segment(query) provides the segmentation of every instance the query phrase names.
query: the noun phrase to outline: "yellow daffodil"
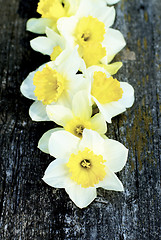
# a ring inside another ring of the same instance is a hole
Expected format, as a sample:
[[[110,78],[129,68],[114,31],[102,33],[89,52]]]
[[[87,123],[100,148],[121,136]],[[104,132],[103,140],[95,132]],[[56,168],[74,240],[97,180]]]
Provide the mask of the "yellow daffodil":
[[[122,34],[117,30],[110,28],[114,21],[115,17],[115,12],[114,7],[99,7],[94,9],[94,4],[92,4],[92,1],[84,1],[82,0],[75,16],[69,17],[70,18],[64,17],[59,19],[57,23],[57,27],[60,33],[68,43],[73,47],[78,44],[79,46],[78,50],[79,54],[84,60],[88,68],[93,65],[97,65],[102,64],[107,65],[113,58],[126,44]]]
[[[128,150],[120,143],[114,140],[108,139],[104,139],[96,132],[88,129],[84,129],[82,138],[81,139],[68,132],[63,130],[52,133],[50,138],[48,147],[50,155],[56,158],[48,167],[43,178],[44,181],[49,185],[56,188],[65,188],[66,191],[71,199],[79,208],[83,208],[89,205],[96,197],[96,188],[101,187],[107,190],[123,191],[123,186],[121,182],[114,173],[122,170],[127,160]]]
[[[63,126],[65,130],[70,132],[77,137],[82,138],[83,131],[86,127],[86,129],[91,129],[96,131],[100,134],[102,135],[106,133],[107,129],[106,123],[104,118],[102,114],[98,113],[93,116],[92,115],[92,108],[89,104],[89,102],[88,95],[86,91],[80,91],[74,95],[71,106],[70,107],[66,107],[62,105],[48,105],[46,109],[49,119],[55,122],[59,125]],[[43,151],[47,153],[49,153],[48,151],[48,147],[47,147],[50,136],[53,131],[56,131],[53,129],[51,129],[43,135],[39,142],[38,147]]]
[[[89,97],[91,100],[91,104],[95,103],[103,115],[107,122],[111,123],[111,118],[123,112],[128,108],[132,106],[134,101],[134,91],[133,87],[129,84],[125,82],[120,82],[116,79],[111,76],[110,75],[104,68],[96,66],[94,66],[87,69],[87,81],[90,81],[91,85],[90,90]]]
[[[46,113],[46,106],[50,104],[57,105],[62,105],[67,106],[75,93],[79,90],[87,88],[87,83],[84,78],[82,74],[76,74],[81,67],[81,61],[78,55],[77,48],[75,48],[74,51],[67,51],[62,54],[57,60],[57,62],[49,62],[43,65],[35,71],[29,74],[27,78],[24,81],[21,86],[21,91],[23,95],[30,99],[36,100],[30,107],[29,112],[31,119],[37,121],[50,121]]]

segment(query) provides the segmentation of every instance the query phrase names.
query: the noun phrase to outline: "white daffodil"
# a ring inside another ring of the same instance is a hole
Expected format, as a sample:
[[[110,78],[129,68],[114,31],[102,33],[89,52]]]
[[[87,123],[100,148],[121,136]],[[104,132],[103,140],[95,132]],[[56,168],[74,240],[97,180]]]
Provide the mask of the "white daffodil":
[[[128,108],[132,106],[134,101],[134,91],[133,87],[129,84],[125,82],[120,82],[116,79],[113,78],[104,68],[96,66],[94,66],[87,69],[87,81],[90,80],[91,86],[89,89],[89,99],[92,99],[91,104],[95,103],[103,115],[107,122],[111,123],[111,118],[123,112]]]
[[[86,91],[80,91],[74,95],[72,102],[72,106],[70,108],[62,105],[48,105],[46,109],[49,119],[55,122],[59,125],[63,126],[65,130],[70,132],[77,137],[82,138],[82,134],[84,129],[91,129],[96,131],[100,134],[102,135],[106,133],[107,129],[106,123],[104,118],[102,114],[98,113],[91,117],[92,113],[92,108],[89,104],[89,102],[88,95]],[[38,145],[39,149],[43,151],[44,152],[49,153],[48,148],[48,143],[50,136],[53,131],[57,131],[56,128],[50,130],[44,134],[40,140]]]
[[[80,208],[87,207],[96,197],[96,188],[101,187],[107,190],[123,191],[123,186],[121,182],[114,173],[120,171],[121,171],[125,164],[127,160],[128,150],[120,143],[114,140],[108,139],[104,139],[96,132],[88,129],[84,129],[82,139],[78,138],[72,134],[64,130],[55,132],[51,136],[49,142],[49,150],[50,154],[56,158],[48,167],[43,178],[44,181],[49,185],[56,188],[64,188],[73,202]]]
[[[79,46],[78,50],[79,54],[84,60],[87,67],[94,65],[98,65],[100,64],[107,65],[113,58],[126,44],[122,34],[117,30],[110,28],[114,21],[115,17],[115,11],[114,7],[110,7],[102,6],[95,8],[92,0],[88,1],[82,0],[75,16],[70,17],[66,17],[60,18],[57,22],[57,27],[60,33],[72,48],[78,44]]]
[[[57,25],[57,20],[62,17],[67,17],[71,16],[75,14],[78,8],[80,0],[40,0],[38,4],[37,11],[41,16],[41,18],[32,18],[28,20],[27,25],[27,30],[32,32],[40,34],[44,34],[47,26],[55,30],[57,30],[56,23]]]
[[[59,105],[63,104],[63,105],[67,106],[75,93],[79,90],[87,88],[87,82],[84,78],[82,74],[76,74],[81,67],[82,63],[77,51],[77,47],[72,51],[68,51],[64,52],[61,56],[57,58],[57,62],[49,62],[43,65],[35,71],[30,73],[26,79],[23,82],[21,86],[21,91],[24,96],[35,101],[31,106],[29,110],[29,114],[32,120],[39,121],[50,121],[46,113],[46,105],[52,104]]]

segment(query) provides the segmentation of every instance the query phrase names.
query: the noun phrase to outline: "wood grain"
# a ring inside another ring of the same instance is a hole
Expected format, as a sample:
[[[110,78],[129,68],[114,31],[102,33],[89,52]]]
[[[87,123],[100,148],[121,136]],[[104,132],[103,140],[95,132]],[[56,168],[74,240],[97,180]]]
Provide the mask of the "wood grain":
[[[37,36],[24,30],[26,22],[30,17],[37,17],[36,10],[37,0],[0,0],[0,35],[1,53],[0,58],[1,100],[0,127],[0,178],[0,240],[44,240],[67,239],[74,240],[78,239],[95,240],[159,240],[160,236],[161,209],[160,205],[161,197],[160,181],[161,171],[159,138],[161,134],[159,117],[160,101],[159,102],[161,71],[161,0],[150,1],[144,0],[122,0],[116,5],[117,17],[114,27],[122,31],[127,41],[127,46],[115,59],[123,60],[124,65],[117,75],[118,80],[130,82],[135,90],[135,105],[123,114],[113,119],[113,124],[108,124],[108,136],[121,142],[129,149],[128,162],[123,171],[118,174],[125,187],[125,193],[120,193],[98,189],[98,196],[90,206],[83,210],[77,209],[63,189],[55,189],[46,185],[41,179],[46,168],[53,158],[39,151],[37,147],[38,140],[44,132],[53,127],[55,123],[40,123],[32,122],[28,115],[28,109],[32,102],[22,96],[19,89],[22,82],[29,72],[33,70],[49,59],[30,49],[29,40]]]

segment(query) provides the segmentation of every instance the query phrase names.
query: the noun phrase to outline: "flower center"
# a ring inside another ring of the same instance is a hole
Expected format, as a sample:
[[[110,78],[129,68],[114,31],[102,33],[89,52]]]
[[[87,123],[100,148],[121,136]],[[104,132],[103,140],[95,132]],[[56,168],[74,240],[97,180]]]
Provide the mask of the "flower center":
[[[90,160],[86,159],[82,160],[80,164],[82,166],[80,167],[86,168],[90,168],[91,166]]]
[[[34,76],[33,81],[33,83],[36,87],[34,93],[38,100],[42,101],[45,105],[49,104],[53,102],[56,102],[61,95],[65,88],[65,80],[63,76],[55,70],[54,70],[47,65],[43,69],[42,71],[37,71]]]
[[[78,153],[76,154],[72,153],[67,164],[68,169],[69,167],[69,171],[71,174],[71,179],[75,181],[75,182],[83,187],[83,188],[94,187],[95,184],[97,184],[104,179],[105,175],[106,175],[104,162],[106,162],[107,161],[103,160],[103,156],[94,154],[94,152],[87,148],[86,148],[82,151],[78,151]]]
[[[101,59],[106,55],[106,50],[101,44],[104,39],[105,30],[105,26],[103,22],[101,22],[96,18],[91,17],[93,16],[89,16],[87,17],[82,17],[77,24],[74,34],[76,44],[79,44],[79,48],[78,51],[80,55],[84,60],[86,63],[87,67],[92,66],[90,65],[98,64]]]
[[[117,101],[122,98],[123,92],[122,88],[120,86],[120,82],[112,77],[107,78],[105,73],[101,72],[94,72],[94,74],[93,78],[94,78],[92,86],[91,94],[102,104],[111,103],[109,102]]]
[[[40,0],[38,4],[37,12],[42,15],[42,18],[50,18],[56,20],[67,15],[68,7],[64,2],[65,1],[57,0]]]
[[[80,138],[82,137],[83,132],[84,128],[91,129],[91,125],[90,121],[80,119],[79,117],[74,117],[73,119],[68,122],[64,128],[65,128],[65,130],[70,132],[74,135]]]

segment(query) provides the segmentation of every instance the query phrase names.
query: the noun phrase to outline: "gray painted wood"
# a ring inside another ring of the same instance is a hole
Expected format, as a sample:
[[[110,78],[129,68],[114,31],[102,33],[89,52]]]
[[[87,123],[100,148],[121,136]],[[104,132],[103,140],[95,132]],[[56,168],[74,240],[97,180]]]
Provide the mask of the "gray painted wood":
[[[55,123],[40,123],[32,122],[28,115],[28,108],[32,102],[22,96],[19,90],[20,84],[29,72],[49,59],[33,51],[29,45],[29,40],[37,36],[24,30],[27,18],[39,16],[35,13],[37,1],[31,0],[0,0],[0,35],[1,51],[0,60],[1,91],[0,136],[0,230],[0,240],[39,240],[68,239],[73,240],[77,239],[102,240],[159,240],[161,207],[160,209],[160,177],[159,138],[161,133],[159,119],[159,110],[160,106],[159,97],[159,88],[161,72],[161,0],[123,0],[116,6],[117,16],[115,27],[123,32],[127,42],[127,46],[115,59],[123,59],[124,66],[117,75],[118,80],[130,82],[135,89],[135,103],[133,107],[123,114],[113,119],[113,124],[108,124],[108,136],[121,142],[129,149],[128,162],[123,171],[118,174],[125,187],[125,193],[120,193],[98,189],[98,196],[90,206],[83,210],[77,209],[63,189],[54,189],[43,183],[41,179],[46,168],[53,158],[37,150],[37,142],[44,132],[53,127]]]

